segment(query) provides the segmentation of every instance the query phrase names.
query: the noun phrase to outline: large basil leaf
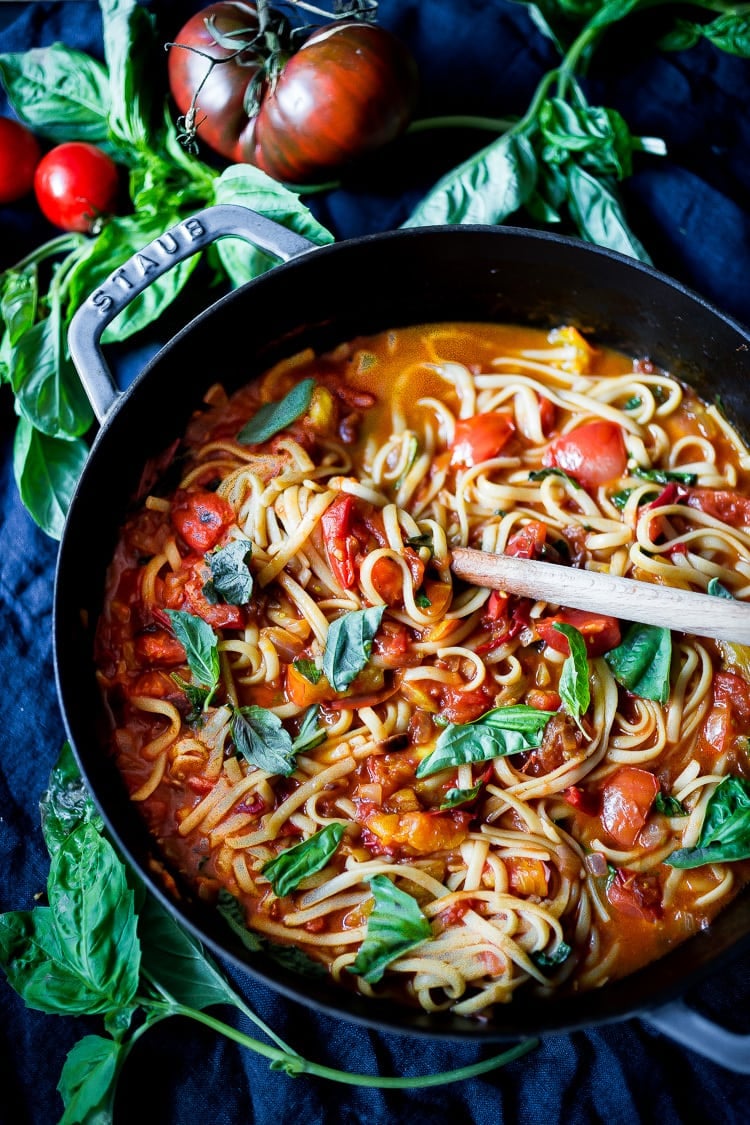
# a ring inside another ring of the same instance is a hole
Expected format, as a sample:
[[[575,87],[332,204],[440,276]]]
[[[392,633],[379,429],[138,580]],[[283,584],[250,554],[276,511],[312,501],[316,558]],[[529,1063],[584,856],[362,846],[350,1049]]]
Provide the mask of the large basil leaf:
[[[109,111],[109,88],[106,70],[100,63],[84,53],[57,43],[47,47],[35,48],[23,53],[0,54],[0,75],[11,105],[20,119],[36,133],[57,143],[65,141],[84,141],[107,147],[107,118]]]
[[[314,379],[307,377],[294,386],[290,390],[280,401],[263,404],[252,418],[246,423],[237,436],[237,440],[242,444],[258,444],[266,441],[271,437],[283,430],[306,412],[310,404],[315,385]]]
[[[91,246],[91,252],[70,272],[68,289],[71,310],[79,307],[115,270],[119,268],[134,254],[180,220],[180,213],[165,210],[159,215],[146,211],[110,219]],[[198,253],[172,267],[168,272],[153,280],[145,291],[131,301],[104,331],[102,338],[104,343],[124,340],[156,320],[181,292],[202,256]]]
[[[400,889],[385,875],[374,875],[367,880],[373,893],[374,907],[368,918],[366,935],[354,962],[347,967],[348,971],[358,974],[369,983],[376,983],[381,979],[388,964],[409,950],[432,937],[431,925],[423,914],[414,898]]]
[[[216,965],[198,941],[178,924],[174,919],[150,894],[145,900],[139,914],[138,931],[142,946],[142,970],[144,975],[163,989],[178,1003],[201,1010],[215,1004],[236,1002],[236,996]]]
[[[200,617],[184,611],[174,610],[167,610],[175,637],[185,649],[188,664],[191,672],[198,684],[212,691],[218,684],[220,673],[217,637],[210,625]]]
[[[155,108],[155,92],[158,88],[151,76],[163,62],[156,52],[155,20],[153,14],[134,0],[100,0],[102,19],[104,50],[109,74],[110,102],[108,125],[111,134],[125,152],[132,150],[146,150],[153,142],[153,127]]]
[[[50,437],[77,437],[85,433],[93,423],[93,413],[77,372],[69,356],[63,320],[59,303],[54,301],[48,316],[31,327],[18,339],[10,358],[10,379],[19,411],[35,428]]]
[[[56,539],[60,538],[71,499],[86,460],[88,450],[81,438],[71,441],[49,437],[39,432],[24,418],[19,418],[14,445],[14,473],[21,500],[35,521],[47,534]]]
[[[130,1051],[130,1045],[97,1035],[88,1035],[75,1044],[68,1054],[57,1087],[62,1098],[65,1110],[57,1125],[104,1125],[112,1120],[117,1079],[125,1056]]]
[[[490,144],[442,178],[421,202],[403,226],[407,227],[461,223],[499,224],[521,207],[532,194],[537,181],[537,163],[533,148],[526,135],[511,132]]]
[[[219,204],[229,203],[242,205],[284,226],[317,245],[323,245],[334,241],[333,235],[319,223],[297,195],[258,169],[246,164],[235,164],[226,168],[214,184],[215,202]],[[278,259],[240,239],[224,238],[217,243],[217,253],[223,267],[234,286],[239,286],[266,272],[278,263]]]
[[[464,724],[450,724],[443,729],[432,752],[420,762],[415,775],[419,778],[429,776],[443,769],[469,763],[486,761],[536,748],[541,745],[544,729],[554,712],[539,710],[522,704],[490,710],[473,722]]]
[[[292,892],[306,877],[323,869],[335,853],[344,834],[344,825],[337,823],[327,825],[309,838],[285,850],[263,866],[262,873],[270,879],[275,894],[280,898]]]
[[[544,155],[546,160],[552,163],[563,163],[572,152],[578,154],[582,164],[604,175],[613,175],[620,180],[632,173],[633,139],[625,121],[616,110],[596,106],[572,105],[560,98],[550,98],[541,107],[539,118],[540,128],[547,145]]]
[[[92,823],[82,823],[65,839],[53,856],[47,885],[49,907],[38,907],[30,912],[12,912],[0,916],[0,960],[11,984],[30,1007],[53,1014],[106,1014],[128,1009],[138,988],[140,957],[132,892],[126,882],[125,869],[111,846]]]
[[[570,624],[558,622],[553,627],[568,639],[570,653],[563,665],[559,685],[559,694],[566,709],[573,719],[578,723],[581,715],[586,712],[590,704],[590,690],[588,674],[588,659],[586,643],[580,632]]]
[[[335,620],[330,624],[323,660],[322,670],[332,687],[338,692],[344,691],[368,663],[372,650],[372,641],[380,625],[385,609],[384,605],[350,612]]]
[[[281,719],[271,711],[259,706],[248,706],[234,712],[231,722],[231,733],[237,750],[250,764],[270,773],[288,776],[294,771],[296,758],[290,733],[283,727]]]
[[[679,868],[693,868],[712,863],[729,862],[750,858],[750,784],[747,780],[736,777],[726,777],[716,788],[709,801],[700,837],[696,847],[676,850],[665,861],[668,865]]]
[[[646,262],[652,261],[645,249],[629,228],[624,216],[620,202],[608,185],[577,164],[571,163],[568,169],[568,207],[581,235],[585,240]]]
[[[32,327],[36,319],[38,296],[38,283],[36,266],[32,264],[23,269],[7,271],[3,276],[2,287],[0,291],[0,316],[6,328],[10,345],[15,346],[23,334]]]
[[[634,694],[663,703],[668,700],[670,685],[670,669],[672,652],[671,631],[666,628],[636,623],[631,623],[626,630],[620,645],[605,654],[605,658],[616,680]]]
[[[249,568],[252,547],[251,540],[237,539],[218,549],[207,554],[205,558],[210,568],[212,577],[203,589],[204,596],[210,601],[216,601],[220,599],[227,604],[239,606],[246,605],[250,600],[253,588],[253,578]]]
[[[43,834],[50,856],[54,856],[68,837],[80,824],[91,822],[100,833],[104,825],[80,774],[69,743],[65,742],[57,761],[50,774],[48,786],[40,798],[40,809]]]

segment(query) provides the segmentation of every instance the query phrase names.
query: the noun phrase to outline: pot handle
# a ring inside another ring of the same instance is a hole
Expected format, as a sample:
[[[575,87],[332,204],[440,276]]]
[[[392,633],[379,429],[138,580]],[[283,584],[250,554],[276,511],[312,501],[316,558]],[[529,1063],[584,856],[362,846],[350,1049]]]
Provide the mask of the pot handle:
[[[679,999],[652,1011],[643,1013],[642,1020],[673,1040],[719,1065],[740,1074],[750,1074],[750,1036],[730,1032],[694,1010]]]
[[[98,289],[85,300],[72,318],[68,334],[68,340],[71,356],[98,421],[102,423],[120,394],[100,347],[100,339],[105,328],[130,302],[156,279],[180,262],[198,252],[221,237],[236,236],[285,261],[316,248],[316,244],[246,207],[233,204],[220,204],[203,210],[172,227],[133,255],[109,276]]]

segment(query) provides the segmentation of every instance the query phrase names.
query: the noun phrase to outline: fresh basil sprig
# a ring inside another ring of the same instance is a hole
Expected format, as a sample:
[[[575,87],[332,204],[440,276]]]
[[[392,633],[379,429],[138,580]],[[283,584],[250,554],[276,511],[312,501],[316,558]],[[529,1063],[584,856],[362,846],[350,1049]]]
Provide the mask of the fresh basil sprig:
[[[463,789],[454,787],[447,790],[439,807],[441,811],[453,808],[470,802],[476,799],[483,787],[484,782],[481,780],[469,789]]]
[[[327,728],[318,726],[319,706],[314,704],[306,711],[301,723],[299,731],[292,743],[292,749],[295,754],[308,752],[316,747],[326,740],[327,734]]]
[[[570,652],[563,665],[559,683],[559,693],[566,710],[580,727],[580,717],[588,710],[590,703],[590,693],[588,659],[586,643],[580,632],[572,625],[562,622],[556,622],[553,627],[567,638]]]
[[[707,594],[730,600],[735,600],[733,594],[715,577],[709,580],[707,587]]]
[[[657,812],[668,817],[677,817],[689,815],[687,811],[684,807],[681,802],[671,795],[665,794],[660,791],[656,796],[654,800],[653,809]]]
[[[551,953],[541,951],[530,954],[532,961],[540,968],[551,968],[559,966],[566,961],[572,952],[572,947],[565,942],[561,941]]]
[[[559,477],[576,489],[581,489],[582,485],[578,482],[565,471],[556,467],[550,467],[535,471],[529,472],[529,480],[533,482],[541,481],[550,476]]]
[[[349,612],[334,620],[330,625],[323,660],[322,670],[332,687],[338,692],[344,691],[368,663],[372,652],[372,643],[379,627],[386,607],[382,605]]]
[[[672,853],[664,862],[670,866],[683,869],[693,868],[712,863],[729,862],[750,858],[750,783],[742,778],[731,776],[724,778],[715,789],[708,803],[700,837],[695,847],[680,849]]]
[[[283,897],[298,887],[305,878],[323,869],[335,853],[343,837],[345,830],[344,824],[331,823],[307,839],[285,850],[262,867],[262,873],[270,880],[275,894],[279,897]]]
[[[204,586],[202,591],[207,600],[214,603],[220,600],[227,604],[241,606],[248,604],[251,598],[253,587],[253,577],[249,567],[252,545],[250,541],[245,539],[231,540],[227,545],[209,553],[205,557],[211,571],[211,578]]]
[[[310,404],[315,385],[314,379],[306,378],[296,385],[278,402],[264,404],[239,432],[237,439],[241,444],[258,444],[266,441],[283,430],[306,412]]]
[[[630,623],[619,646],[605,654],[605,659],[617,681],[634,694],[662,703],[666,702],[669,696],[672,647],[671,633],[669,629],[645,624]]]
[[[213,629],[202,618],[184,611],[176,610],[166,610],[175,636],[185,649],[188,665],[197,685],[208,690],[208,695],[204,703],[204,708],[208,704],[218,686],[220,675],[220,666],[218,650],[218,639]]]
[[[298,658],[293,661],[293,667],[306,679],[313,685],[317,685],[323,674],[314,661],[308,658]]]
[[[537,748],[541,745],[544,729],[554,712],[541,710],[522,704],[492,709],[469,724],[449,724],[441,731],[433,751],[419,763],[416,772],[418,778],[427,777],[443,769],[473,762],[480,762]]]
[[[69,1052],[57,1087],[64,1103],[64,1122],[111,1122],[119,1073],[134,1043],[149,1027],[173,1014],[209,1023],[215,1031],[266,1058],[274,1069],[296,1075],[305,1073],[350,1085],[379,1086],[380,1078],[325,1068],[301,1056],[258,1017],[234,989],[205,949],[143,888],[134,872],[128,870],[102,832],[103,824],[79,776],[69,745],[65,745],[41,802],[43,834],[52,859],[46,888],[49,905],[0,914],[0,963],[10,983],[30,1008],[67,1017],[74,1015],[102,1018],[104,1034],[87,1034]],[[299,949],[273,945],[260,935],[247,931],[239,902],[226,892],[219,895],[219,908],[252,953],[262,952],[295,972],[326,973]],[[433,1076],[385,1078],[389,1088],[429,1086],[473,1077],[509,1062],[537,1046],[536,1040],[526,1040],[517,1047],[477,1064]],[[264,1032],[260,1042],[203,1011],[217,1004],[230,1004]]]
[[[432,928],[413,897],[399,888],[386,875],[375,875],[366,879],[373,893],[374,907],[368,918],[365,938],[354,962],[347,967],[348,971],[359,975],[368,983],[376,983],[381,979],[388,964],[432,936]]]

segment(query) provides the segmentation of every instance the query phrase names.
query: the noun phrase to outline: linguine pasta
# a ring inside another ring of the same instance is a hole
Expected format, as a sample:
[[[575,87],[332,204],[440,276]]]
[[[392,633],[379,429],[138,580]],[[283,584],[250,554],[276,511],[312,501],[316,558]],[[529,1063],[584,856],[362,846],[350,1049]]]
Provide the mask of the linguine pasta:
[[[738,646],[657,630],[464,585],[450,574],[451,549],[460,544],[739,599],[750,596],[750,452],[721,412],[649,362],[594,347],[570,327],[553,331],[464,323],[420,326],[356,340],[320,357],[305,351],[229,398],[214,385],[159,488],[140,500],[124,526],[110,572],[96,646],[98,676],[112,722],[111,751],[172,872],[258,945],[298,950],[297,964],[322,967],[344,987],[393,996],[426,1009],[486,1018],[520,988],[540,994],[595,987],[632,971],[707,924],[747,880],[750,849],[711,842],[714,820],[743,814],[750,712],[750,653]]]

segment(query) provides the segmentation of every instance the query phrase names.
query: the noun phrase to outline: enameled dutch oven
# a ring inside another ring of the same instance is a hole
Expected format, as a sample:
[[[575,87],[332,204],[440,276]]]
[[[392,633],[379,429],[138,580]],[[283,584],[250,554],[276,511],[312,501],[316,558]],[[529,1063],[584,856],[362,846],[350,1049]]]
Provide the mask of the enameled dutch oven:
[[[56,577],[54,631],[57,687],[68,734],[83,774],[117,844],[161,902],[207,946],[256,979],[309,1006],[383,1030],[486,1042],[570,1030],[638,1015],[686,1045],[734,1069],[750,1074],[750,1040],[728,1033],[685,1006],[679,995],[750,948],[750,889],[733,901],[710,927],[635,974],[584,994],[541,1000],[526,995],[499,1009],[489,1025],[446,1014],[428,1014],[347,993],[328,981],[296,975],[262,954],[250,954],[214,910],[184,891],[178,901],[166,892],[157,873],[163,862],[104,747],[101,710],[92,657],[93,630],[101,607],[105,572],[145,462],[180,436],[208,386],[219,380],[231,391],[302,347],[329,348],[358,334],[425,322],[465,320],[526,323],[542,327],[573,323],[595,340],[634,355],[647,356],[712,399],[719,393],[730,416],[750,426],[746,394],[750,333],[681,285],[643,264],[577,240],[512,228],[467,227],[410,229],[369,236],[321,248],[240,206],[219,206],[202,212],[172,228],[122,265],[80,308],[70,329],[70,351],[101,425],[71,507],[61,543]],[[117,391],[98,344],[105,327],[151,280],[220,237],[241,237],[284,261],[271,271],[222,298],[180,331],[146,366],[124,394]]]

